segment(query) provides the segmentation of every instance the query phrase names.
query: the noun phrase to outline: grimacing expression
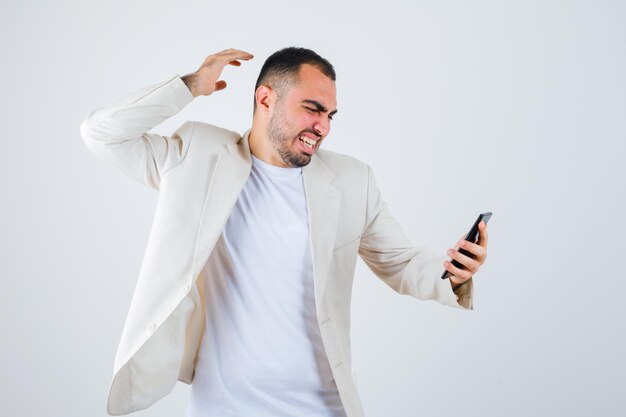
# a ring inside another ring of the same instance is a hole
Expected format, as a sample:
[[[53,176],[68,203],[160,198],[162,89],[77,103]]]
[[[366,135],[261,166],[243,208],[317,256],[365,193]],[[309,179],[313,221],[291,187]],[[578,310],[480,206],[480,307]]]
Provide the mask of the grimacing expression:
[[[291,85],[286,87],[284,92],[276,102],[267,127],[267,134],[274,147],[286,165],[292,167],[301,167],[309,164],[312,156],[330,131],[330,121],[336,112],[336,93],[335,82],[333,81],[312,65],[303,64],[300,68],[297,80]]]

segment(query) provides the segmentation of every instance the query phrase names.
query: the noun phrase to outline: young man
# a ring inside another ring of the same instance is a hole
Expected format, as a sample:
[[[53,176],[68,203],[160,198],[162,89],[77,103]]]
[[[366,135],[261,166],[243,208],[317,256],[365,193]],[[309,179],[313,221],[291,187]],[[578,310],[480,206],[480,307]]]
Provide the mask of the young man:
[[[107,411],[115,416],[146,408],[171,391],[177,380],[193,385],[187,416],[363,416],[363,411],[351,374],[350,341],[350,298],[357,253],[380,279],[398,292],[460,308],[472,309],[472,277],[486,260],[487,228],[481,223],[479,242],[462,244],[474,258],[459,253],[459,241],[449,255],[466,267],[460,270],[426,248],[411,245],[379,194],[371,168],[354,158],[320,149],[336,110],[335,71],[330,63],[309,49],[286,48],[271,55],[264,64],[255,87],[253,124],[243,135],[201,122],[186,122],[170,137],[145,132],[184,108],[194,98],[227,88],[219,78],[224,67],[254,57],[246,52],[232,49],[208,56],[197,71],[133,93],[114,104],[91,113],[80,127],[86,146],[134,178],[159,191],[159,201],[146,252],[118,350]],[[442,265],[452,274],[447,280],[440,279]]]

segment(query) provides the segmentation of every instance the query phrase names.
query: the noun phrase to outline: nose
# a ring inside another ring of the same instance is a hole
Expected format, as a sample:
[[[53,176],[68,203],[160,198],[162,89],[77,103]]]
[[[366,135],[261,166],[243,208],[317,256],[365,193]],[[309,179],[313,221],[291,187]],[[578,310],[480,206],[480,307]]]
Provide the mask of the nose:
[[[329,132],[330,128],[330,124],[328,120],[324,120],[323,116],[317,120],[313,127],[314,127],[315,131],[322,137],[325,137]]]

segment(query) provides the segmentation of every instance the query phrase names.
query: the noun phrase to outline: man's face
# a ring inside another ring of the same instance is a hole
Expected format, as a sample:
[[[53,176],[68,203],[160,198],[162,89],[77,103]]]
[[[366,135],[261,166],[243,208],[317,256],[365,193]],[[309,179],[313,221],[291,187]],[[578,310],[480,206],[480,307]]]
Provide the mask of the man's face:
[[[329,133],[331,120],[336,111],[336,92],[335,83],[315,67],[304,63],[300,68],[298,80],[292,85],[287,88],[280,100],[276,103],[269,121],[267,131],[269,139],[285,164],[292,167],[301,167],[306,165],[310,162],[312,154],[318,149],[324,139]]]

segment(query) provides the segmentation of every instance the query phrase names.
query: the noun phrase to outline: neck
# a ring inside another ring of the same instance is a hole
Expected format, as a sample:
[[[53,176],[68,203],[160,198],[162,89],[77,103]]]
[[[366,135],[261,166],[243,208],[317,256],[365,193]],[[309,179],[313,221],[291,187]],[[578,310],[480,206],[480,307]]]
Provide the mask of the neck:
[[[248,139],[251,154],[257,158],[269,164],[281,167],[288,167],[274,148],[266,132],[266,126],[262,126],[253,123]]]

